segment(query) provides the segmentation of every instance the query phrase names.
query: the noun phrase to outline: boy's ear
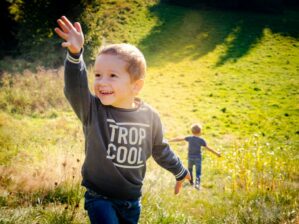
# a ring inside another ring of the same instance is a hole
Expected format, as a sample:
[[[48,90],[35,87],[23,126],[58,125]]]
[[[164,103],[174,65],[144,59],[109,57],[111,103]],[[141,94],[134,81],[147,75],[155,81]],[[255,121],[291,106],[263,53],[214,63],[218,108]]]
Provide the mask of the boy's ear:
[[[138,94],[143,87],[144,83],[144,79],[139,79],[135,81],[134,80],[133,91],[135,94],[136,96]]]

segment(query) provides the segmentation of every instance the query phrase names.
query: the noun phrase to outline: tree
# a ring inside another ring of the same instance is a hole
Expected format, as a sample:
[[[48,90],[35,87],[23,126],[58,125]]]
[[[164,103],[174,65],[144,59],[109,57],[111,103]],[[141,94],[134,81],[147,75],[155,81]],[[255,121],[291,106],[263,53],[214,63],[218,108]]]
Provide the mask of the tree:
[[[56,20],[62,15],[66,15],[71,18],[76,18],[80,16],[81,10],[83,10],[81,0],[66,0],[62,1],[58,0],[3,0],[0,1],[1,17],[1,25],[4,29],[4,36],[1,35],[1,42],[0,40],[1,51],[0,55],[5,55],[17,52],[27,52],[34,47],[38,48],[44,45],[45,41],[48,41],[53,34],[53,29],[56,25]]]
[[[12,54],[14,46],[17,44],[16,36],[17,28],[17,23],[12,16],[9,11],[9,8],[11,4],[7,1],[0,1],[0,26],[2,30],[0,38],[0,58],[8,54]]]

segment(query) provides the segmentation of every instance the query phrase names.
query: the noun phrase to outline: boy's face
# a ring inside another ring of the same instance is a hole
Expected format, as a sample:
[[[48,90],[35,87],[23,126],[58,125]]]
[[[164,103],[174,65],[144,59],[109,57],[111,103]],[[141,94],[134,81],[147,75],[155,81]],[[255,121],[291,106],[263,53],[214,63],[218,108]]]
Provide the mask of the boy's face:
[[[141,89],[143,85],[143,80],[131,81],[130,75],[127,71],[127,63],[119,57],[115,55],[105,54],[101,54],[97,56],[94,68],[95,79],[94,84],[94,90],[95,94],[100,100],[103,105],[110,105],[115,107],[122,108],[130,109],[135,107],[134,102],[135,97]]]

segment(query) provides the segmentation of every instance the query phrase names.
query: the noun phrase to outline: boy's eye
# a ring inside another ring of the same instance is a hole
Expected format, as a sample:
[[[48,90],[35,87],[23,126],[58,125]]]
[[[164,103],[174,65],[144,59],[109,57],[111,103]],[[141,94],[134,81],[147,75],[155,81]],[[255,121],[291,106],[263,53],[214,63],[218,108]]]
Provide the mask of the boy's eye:
[[[117,75],[112,73],[111,75],[110,73],[110,77],[115,78],[113,77],[117,77]]]
[[[95,74],[95,77],[100,77],[102,75],[100,74]]]

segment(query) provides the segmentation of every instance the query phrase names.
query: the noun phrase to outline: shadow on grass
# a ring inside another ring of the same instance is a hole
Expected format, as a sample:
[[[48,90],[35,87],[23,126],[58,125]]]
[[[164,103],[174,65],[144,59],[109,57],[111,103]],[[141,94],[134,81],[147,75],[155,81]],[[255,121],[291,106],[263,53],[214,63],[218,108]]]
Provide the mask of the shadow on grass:
[[[159,4],[151,8],[151,13],[159,19],[158,24],[147,37],[140,42],[140,47],[144,52],[150,65],[154,66],[159,65],[164,62],[178,62],[187,57],[195,60],[215,50],[217,46],[224,44],[227,49],[218,59],[215,66],[220,66],[229,61],[236,61],[243,56],[247,54],[252,47],[262,38],[264,29],[267,28],[273,32],[299,39],[299,32],[297,28],[299,25],[299,17],[296,12],[288,11],[278,14],[265,14],[261,13],[214,10],[196,10],[163,4]]]

